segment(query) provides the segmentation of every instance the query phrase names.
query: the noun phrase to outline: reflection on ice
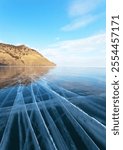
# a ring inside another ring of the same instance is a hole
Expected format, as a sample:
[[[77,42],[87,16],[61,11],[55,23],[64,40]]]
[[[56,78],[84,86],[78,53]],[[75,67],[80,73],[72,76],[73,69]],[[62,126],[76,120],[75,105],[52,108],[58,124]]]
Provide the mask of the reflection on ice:
[[[20,82],[23,84],[27,84],[31,82],[33,77],[34,79],[35,77],[35,79],[40,77],[46,74],[47,73],[49,73],[47,72],[53,68],[54,67],[0,67],[0,88],[3,88],[5,86],[10,86],[12,84],[18,84]]]
[[[0,82],[1,86],[0,93],[0,149],[3,150],[46,150],[99,150],[97,149],[105,150],[105,140],[106,136],[105,121],[105,85],[104,80],[98,79],[87,79],[74,76],[74,79],[71,74],[65,76],[60,74],[60,79],[57,71],[57,73],[53,70],[48,73],[48,68],[38,69],[37,67],[37,72],[33,67],[30,72],[27,69],[23,70],[16,68],[14,73],[11,67],[11,71],[5,71],[5,76],[3,75]],[[25,85],[25,77],[30,79]],[[72,80],[69,78],[73,78]],[[75,86],[77,82],[77,86]]]

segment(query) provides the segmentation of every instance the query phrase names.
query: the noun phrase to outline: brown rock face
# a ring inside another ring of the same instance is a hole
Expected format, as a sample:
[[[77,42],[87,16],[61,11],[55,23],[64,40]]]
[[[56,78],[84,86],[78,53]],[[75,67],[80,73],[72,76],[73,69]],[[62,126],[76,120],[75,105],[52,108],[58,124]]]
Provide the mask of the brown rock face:
[[[6,44],[0,43],[0,65],[3,66],[5,65],[10,66],[55,66],[55,64],[47,59],[42,55],[35,50],[27,47],[24,45],[17,46]]]

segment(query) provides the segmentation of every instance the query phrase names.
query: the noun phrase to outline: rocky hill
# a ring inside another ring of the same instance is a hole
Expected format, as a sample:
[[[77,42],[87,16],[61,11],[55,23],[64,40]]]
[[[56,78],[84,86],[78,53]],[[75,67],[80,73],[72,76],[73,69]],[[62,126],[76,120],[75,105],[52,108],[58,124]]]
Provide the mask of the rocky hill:
[[[23,45],[15,46],[13,45],[0,43],[0,66],[5,66],[3,65],[12,66],[52,66],[56,65],[54,63],[50,61],[38,52],[36,50],[26,47],[28,46]]]

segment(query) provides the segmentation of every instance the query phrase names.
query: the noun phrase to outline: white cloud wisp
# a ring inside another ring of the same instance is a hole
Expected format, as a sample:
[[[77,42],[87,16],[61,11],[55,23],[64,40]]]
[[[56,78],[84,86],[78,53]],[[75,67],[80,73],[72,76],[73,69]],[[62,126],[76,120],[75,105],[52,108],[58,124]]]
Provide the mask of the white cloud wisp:
[[[98,7],[99,6],[105,1],[103,0],[95,0],[97,1],[93,0],[72,0],[72,1],[69,6],[68,9],[68,17],[70,17],[70,23],[67,24],[62,27],[61,26],[61,30],[66,32],[76,30],[81,28],[87,25],[92,23],[92,22],[96,20],[102,16],[102,11],[101,14],[97,14],[97,12],[95,16],[94,12]]]
[[[105,34],[98,34],[100,35],[96,35],[89,37],[80,39],[63,41],[58,42],[46,48],[42,51],[43,55],[44,55],[48,58],[54,62],[59,66],[74,66],[91,67],[104,67],[105,65],[105,44],[106,46],[105,39]]]

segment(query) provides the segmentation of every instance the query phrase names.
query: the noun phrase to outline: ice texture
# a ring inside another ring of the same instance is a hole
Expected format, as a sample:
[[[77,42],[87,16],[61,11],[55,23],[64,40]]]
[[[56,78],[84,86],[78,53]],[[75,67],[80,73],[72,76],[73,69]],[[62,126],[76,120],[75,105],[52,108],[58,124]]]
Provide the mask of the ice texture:
[[[66,87],[62,83],[67,83],[65,80],[59,83],[53,80],[49,80],[49,76],[45,76],[38,78],[40,79],[35,78],[35,75],[31,76],[30,74],[31,83],[25,84],[21,81],[23,79],[16,76],[16,80],[11,80],[10,84],[0,89],[0,150],[100,150],[105,150],[106,144],[106,138],[105,115],[105,98],[102,92],[97,95],[93,93],[89,94],[86,89],[85,92],[76,92],[76,86],[73,90],[68,88],[68,83]]]

